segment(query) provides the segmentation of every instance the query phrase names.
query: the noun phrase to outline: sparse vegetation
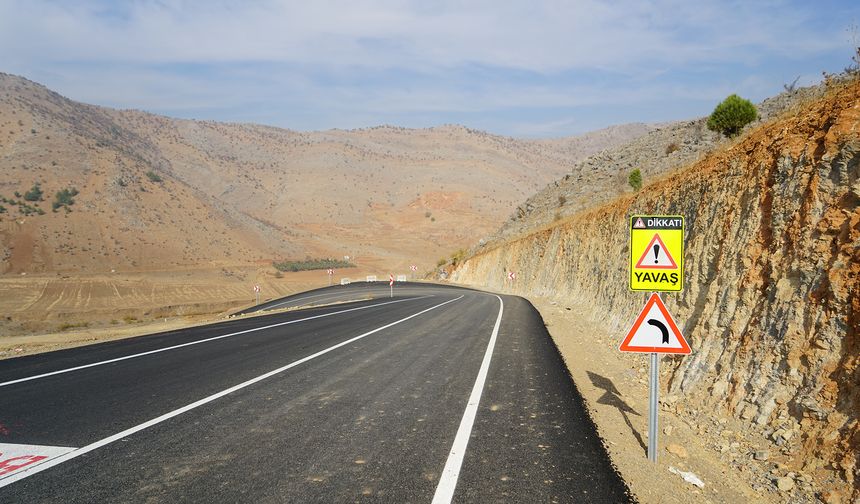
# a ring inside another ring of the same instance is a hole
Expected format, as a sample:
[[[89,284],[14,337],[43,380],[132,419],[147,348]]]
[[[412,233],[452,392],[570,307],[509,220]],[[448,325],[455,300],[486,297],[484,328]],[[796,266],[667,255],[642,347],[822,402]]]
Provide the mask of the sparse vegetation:
[[[565,195],[561,194],[558,197],[558,206],[561,207],[565,205],[567,201],[567,199]]]
[[[23,215],[28,216],[34,214],[43,215],[44,211],[40,208],[28,204],[23,202],[18,202],[19,212]]]
[[[466,253],[465,249],[461,248],[455,252],[451,255],[451,262],[453,266],[457,266],[465,257]]]
[[[153,171],[149,170],[151,171],[146,172],[146,176],[150,179],[149,180],[155,183],[159,183],[163,181],[163,180],[158,174]]]
[[[742,98],[734,93],[718,104],[708,119],[707,124],[708,129],[719,132],[725,136],[732,137],[740,133],[743,127],[752,122],[758,117],[757,109],[750,101]]]
[[[58,327],[58,331],[63,332],[71,329],[80,328],[85,328],[89,326],[89,322],[83,322],[79,323],[63,323]]]
[[[665,154],[668,155],[672,154],[674,152],[678,151],[680,148],[677,142],[672,142],[667,145],[667,146],[665,150]]]
[[[31,189],[24,194],[24,199],[32,202],[39,201],[43,201],[43,192],[38,182],[33,185]]]
[[[789,84],[783,84],[783,87],[785,91],[789,93],[793,93],[796,89],[800,76],[798,76]]]
[[[437,261],[436,265],[437,267],[441,267],[445,265],[448,262],[446,258],[441,258]]]
[[[67,188],[56,192],[55,199],[52,203],[52,209],[56,212],[60,207],[64,207],[68,211],[70,211],[70,206],[75,203],[74,197],[79,194],[78,190],[75,188]]]
[[[285,261],[278,263],[273,263],[273,266],[280,271],[288,271],[292,272],[318,270],[333,268],[351,268],[356,266],[348,261],[333,259],[306,259],[302,261]]]
[[[639,169],[635,169],[630,172],[628,179],[628,184],[632,187],[634,191],[639,191],[642,187],[643,182],[641,173]]]

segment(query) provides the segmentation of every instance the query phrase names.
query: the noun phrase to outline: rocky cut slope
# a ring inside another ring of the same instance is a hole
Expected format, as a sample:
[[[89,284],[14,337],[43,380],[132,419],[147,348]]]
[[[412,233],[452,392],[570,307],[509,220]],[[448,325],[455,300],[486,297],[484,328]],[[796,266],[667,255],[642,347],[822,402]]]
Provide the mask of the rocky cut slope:
[[[627,290],[628,219],[633,213],[686,215],[686,287],[682,293],[665,296],[670,311],[683,323],[682,329],[694,348],[691,356],[669,360],[663,383],[688,418],[703,433],[712,415],[694,415],[699,410],[735,417],[752,433],[768,438],[776,455],[752,470],[769,486],[774,473],[809,476],[809,494],[797,486],[788,501],[813,501],[816,494],[838,502],[836,495],[860,497],[859,453],[860,443],[860,177],[860,83],[856,80],[833,85],[826,95],[773,120],[718,149],[678,173],[604,205],[536,229],[523,236],[485,248],[461,263],[451,275],[455,282],[504,289],[505,271],[517,270],[516,293],[549,297],[575,305],[620,339],[642,306],[642,295]]]

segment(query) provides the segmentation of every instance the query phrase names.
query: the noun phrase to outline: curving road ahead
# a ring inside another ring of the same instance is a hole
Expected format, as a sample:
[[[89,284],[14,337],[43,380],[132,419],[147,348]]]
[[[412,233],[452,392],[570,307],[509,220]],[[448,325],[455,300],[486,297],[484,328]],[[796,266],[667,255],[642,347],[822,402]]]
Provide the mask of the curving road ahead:
[[[0,361],[0,502],[613,502],[628,502],[626,486],[614,471],[558,353],[532,305],[520,298],[436,285],[406,284],[395,286],[395,298],[388,298],[388,284],[331,287],[270,303],[301,304],[323,299],[337,303],[33,356]]]

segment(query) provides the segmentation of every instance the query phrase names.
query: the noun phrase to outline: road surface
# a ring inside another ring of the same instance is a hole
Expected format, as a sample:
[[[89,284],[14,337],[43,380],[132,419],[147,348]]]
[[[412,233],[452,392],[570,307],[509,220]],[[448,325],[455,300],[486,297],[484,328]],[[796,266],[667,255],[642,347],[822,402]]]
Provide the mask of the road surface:
[[[417,284],[397,285],[394,298],[387,297],[387,286],[359,285],[334,287],[308,295],[338,293],[345,303],[232,320],[224,323],[0,361],[0,502],[591,502],[627,502],[627,487],[614,471],[558,353],[533,307],[524,299],[457,288]]]

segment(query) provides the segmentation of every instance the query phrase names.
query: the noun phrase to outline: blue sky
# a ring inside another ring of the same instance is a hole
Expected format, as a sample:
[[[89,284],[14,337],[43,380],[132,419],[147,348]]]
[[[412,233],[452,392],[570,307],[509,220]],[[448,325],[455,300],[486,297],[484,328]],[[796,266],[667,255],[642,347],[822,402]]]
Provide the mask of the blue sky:
[[[453,123],[515,137],[560,137],[627,122],[658,122],[704,116],[725,96],[734,92],[756,101],[779,92],[798,76],[802,85],[820,81],[822,71],[838,72],[850,63],[852,48],[860,42],[860,1],[833,1],[572,1],[324,0],[278,1],[163,0],[91,1],[0,0],[0,71],[25,76],[76,100],[119,108],[135,108],[175,117],[261,123],[299,130],[348,129],[387,124],[416,128]]]

